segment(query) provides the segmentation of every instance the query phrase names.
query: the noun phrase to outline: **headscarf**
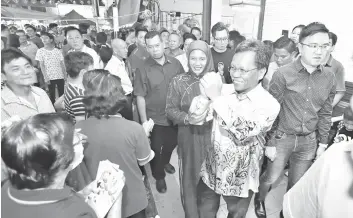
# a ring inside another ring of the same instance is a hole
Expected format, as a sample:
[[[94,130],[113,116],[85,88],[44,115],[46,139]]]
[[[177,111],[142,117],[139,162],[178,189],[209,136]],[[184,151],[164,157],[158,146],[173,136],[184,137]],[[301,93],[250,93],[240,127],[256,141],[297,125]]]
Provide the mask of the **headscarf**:
[[[199,40],[192,42],[189,46],[187,52],[187,56],[189,71],[189,73],[194,73],[191,69],[189,61],[190,56],[191,52],[195,50],[199,50],[203,51],[206,55],[207,59],[207,62],[205,67],[203,71],[200,75],[202,77],[205,73],[214,71],[214,65],[211,51],[208,44],[206,42]]]

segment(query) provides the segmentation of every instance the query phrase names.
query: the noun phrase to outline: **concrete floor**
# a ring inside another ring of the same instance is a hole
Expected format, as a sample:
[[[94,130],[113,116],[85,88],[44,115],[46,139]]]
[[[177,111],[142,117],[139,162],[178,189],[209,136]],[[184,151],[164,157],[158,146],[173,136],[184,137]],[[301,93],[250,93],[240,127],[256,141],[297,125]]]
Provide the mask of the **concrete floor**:
[[[179,179],[178,156],[175,149],[172,156],[171,163],[176,169],[176,173],[172,175],[167,174],[166,178],[167,188],[167,192],[163,194],[158,193],[155,187],[155,181],[151,175],[151,172],[149,167],[146,168],[152,191],[152,192],[160,218],[184,218],[183,208],[182,207],[180,198]],[[279,218],[279,213],[282,207],[283,196],[285,192],[287,183],[287,177],[283,176],[271,191],[268,195],[265,202],[267,211],[267,218]],[[218,212],[217,218],[226,218],[228,213],[227,208],[225,203],[222,198],[221,205]],[[246,218],[256,218],[254,211],[254,205],[253,200],[250,204]]]

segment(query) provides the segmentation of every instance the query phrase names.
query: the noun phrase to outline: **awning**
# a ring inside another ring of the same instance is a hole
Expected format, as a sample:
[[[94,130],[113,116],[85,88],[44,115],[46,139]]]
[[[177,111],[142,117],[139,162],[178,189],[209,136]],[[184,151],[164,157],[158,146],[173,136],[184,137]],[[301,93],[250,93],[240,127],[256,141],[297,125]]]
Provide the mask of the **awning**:
[[[18,20],[27,20],[31,19],[40,20],[58,20],[59,18],[57,15],[46,12],[41,12],[25,9],[21,8],[17,8],[7,7],[2,6],[1,9],[1,19]]]
[[[71,11],[62,17],[60,19],[62,24],[72,24],[87,23],[91,25],[95,25],[95,22],[90,19],[88,19],[83,16],[74,10]]]

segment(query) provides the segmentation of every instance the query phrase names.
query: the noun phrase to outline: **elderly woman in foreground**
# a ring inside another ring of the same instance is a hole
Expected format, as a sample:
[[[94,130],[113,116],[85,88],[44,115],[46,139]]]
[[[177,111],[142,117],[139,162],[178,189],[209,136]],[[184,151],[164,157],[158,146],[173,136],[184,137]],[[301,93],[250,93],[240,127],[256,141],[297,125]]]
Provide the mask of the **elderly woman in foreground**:
[[[74,126],[73,121],[69,115],[51,113],[53,114],[39,114],[13,124],[3,130],[3,136],[1,142],[1,152],[2,158],[8,170],[9,181],[2,188],[1,194],[2,202],[1,217],[24,217],[28,218],[47,217],[55,218],[70,217],[81,217],[93,218],[97,217],[93,209],[87,204],[81,196],[70,188],[65,186],[65,180],[69,172],[73,167],[79,155],[75,155],[73,143],[74,135]]]
[[[147,136],[142,126],[135,122],[127,120],[121,116],[120,112],[126,103],[126,97],[122,89],[120,78],[111,74],[106,70],[93,70],[85,73],[83,80],[83,84],[85,89],[83,102],[85,105],[88,118],[77,123],[77,127],[82,129],[82,133],[88,136],[88,145],[84,153],[85,155],[84,161],[92,178],[96,178],[99,162],[103,160],[108,160],[115,164],[118,164],[120,169],[123,171],[126,178],[126,184],[123,190],[122,205],[122,217],[141,218],[145,217],[145,209],[147,206],[147,196],[143,181],[141,172],[138,165],[142,166],[148,163],[154,156],[154,154],[149,145]]]

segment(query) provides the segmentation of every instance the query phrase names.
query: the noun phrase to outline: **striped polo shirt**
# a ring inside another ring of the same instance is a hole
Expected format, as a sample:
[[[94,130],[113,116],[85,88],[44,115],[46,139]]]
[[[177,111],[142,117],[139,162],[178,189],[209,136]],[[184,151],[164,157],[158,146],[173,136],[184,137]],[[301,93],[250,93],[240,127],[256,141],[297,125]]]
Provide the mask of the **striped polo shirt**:
[[[64,94],[64,97],[65,111],[71,116],[75,119],[76,116],[85,116],[85,107],[82,101],[83,99],[84,93],[84,89],[78,87],[70,83],[67,83]]]

